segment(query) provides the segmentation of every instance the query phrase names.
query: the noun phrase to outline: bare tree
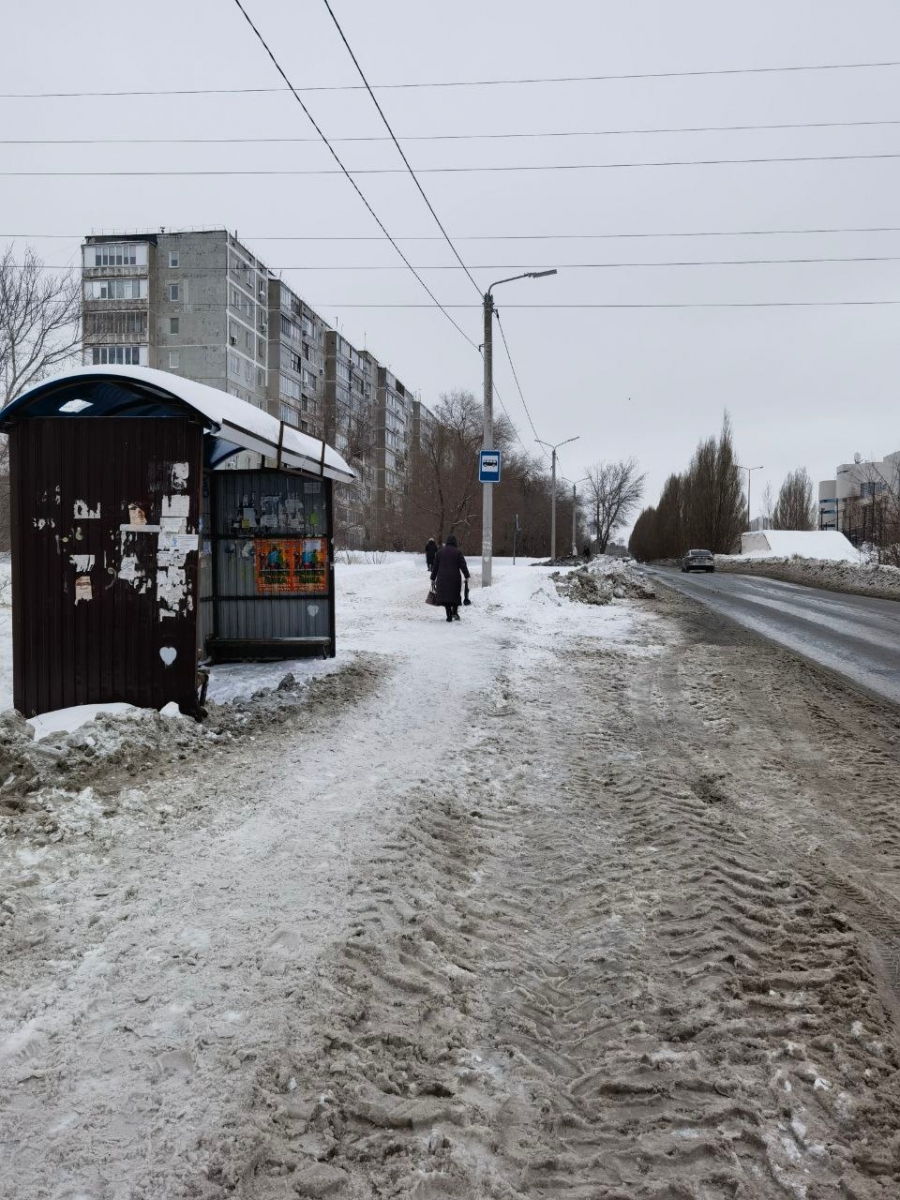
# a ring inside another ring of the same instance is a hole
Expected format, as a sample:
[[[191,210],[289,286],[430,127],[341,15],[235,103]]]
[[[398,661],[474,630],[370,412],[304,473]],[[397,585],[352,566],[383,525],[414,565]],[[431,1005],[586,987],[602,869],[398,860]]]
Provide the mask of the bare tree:
[[[776,502],[772,487],[771,482],[767,482],[763,491],[760,503],[760,512],[763,522],[763,528],[773,528],[772,523],[774,519],[774,514]]]
[[[74,357],[79,343],[80,285],[73,273],[57,277],[48,273],[41,260],[29,246],[19,254],[11,244],[0,256],[0,400],[3,406]],[[9,492],[7,439],[0,435],[0,552],[9,548]]]
[[[47,272],[41,260],[29,246],[19,253],[10,245],[0,257],[0,385],[3,389],[4,405],[75,357],[79,343],[80,284],[74,273],[57,276]]]
[[[813,500],[813,485],[805,466],[789,472],[781,486],[772,516],[772,525],[773,529],[808,531],[814,529],[816,524],[816,512]]]
[[[601,462],[585,470],[587,481],[587,499],[594,521],[595,533],[599,553],[604,554],[612,534],[626,522],[642,499],[646,474],[638,474],[638,464],[634,458],[615,462]]]
[[[453,392],[442,397],[435,411],[436,423],[417,456],[416,475],[412,491],[414,504],[428,519],[434,535],[441,540],[451,532],[466,533],[473,529],[479,516],[477,500],[480,494],[478,479],[478,449],[481,443],[483,427],[482,408],[473,395],[467,392]]]

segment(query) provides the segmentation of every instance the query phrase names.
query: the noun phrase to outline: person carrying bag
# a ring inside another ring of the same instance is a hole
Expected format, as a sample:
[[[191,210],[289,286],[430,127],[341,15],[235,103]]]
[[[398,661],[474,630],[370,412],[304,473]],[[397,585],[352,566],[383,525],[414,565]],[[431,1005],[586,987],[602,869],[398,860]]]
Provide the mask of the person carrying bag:
[[[462,582],[464,577],[467,582],[470,574],[464,557],[458,546],[456,536],[451,534],[442,548],[438,551],[430,577],[435,585],[436,602],[445,608],[447,622],[460,621],[458,610],[462,602]]]

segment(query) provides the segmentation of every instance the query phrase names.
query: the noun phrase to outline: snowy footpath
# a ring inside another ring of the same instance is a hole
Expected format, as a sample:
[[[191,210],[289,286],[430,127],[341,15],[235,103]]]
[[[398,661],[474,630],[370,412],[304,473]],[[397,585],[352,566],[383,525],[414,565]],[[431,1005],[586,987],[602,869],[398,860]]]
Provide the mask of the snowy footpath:
[[[750,1197],[881,1200],[900,1195],[900,1049],[895,1022],[900,969],[900,861],[897,717],[817,676],[806,666],[668,593],[657,597],[628,569],[608,564],[609,579],[574,583],[543,568],[498,562],[491,591],[476,587],[458,625],[424,604],[428,579],[421,559],[394,556],[339,568],[338,660],[297,666],[281,689],[263,694],[288,669],[232,668],[215,681],[222,704],[201,736],[159,716],[132,724],[137,751],[121,751],[121,722],[96,723],[92,758],[82,740],[63,770],[58,739],[46,738],[51,783],[23,756],[30,792],[0,791],[0,1196],[26,1200],[285,1200],[289,1197],[652,1200]],[[172,730],[166,753],[157,730]]]

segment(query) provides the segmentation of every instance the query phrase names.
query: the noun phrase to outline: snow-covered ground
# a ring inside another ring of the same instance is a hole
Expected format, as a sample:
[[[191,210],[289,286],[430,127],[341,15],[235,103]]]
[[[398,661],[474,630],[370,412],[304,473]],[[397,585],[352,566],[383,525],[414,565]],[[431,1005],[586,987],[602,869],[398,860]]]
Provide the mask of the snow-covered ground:
[[[326,675],[247,697],[264,679],[254,667],[230,680],[232,703],[213,707],[205,725],[152,713],[96,719],[70,738],[94,738],[77,756],[56,734],[30,746],[33,760],[68,764],[57,783],[0,772],[0,1194],[22,1200],[242,1200],[512,1197],[867,1197],[900,1195],[896,1110],[900,1045],[890,1018],[899,871],[896,718],[669,592],[652,601],[616,598],[644,591],[638,573],[596,564],[597,590],[546,568],[498,563],[492,590],[475,589],[458,625],[427,605],[424,563],[403,555],[340,570],[339,658]],[[0,717],[0,757],[21,748],[15,719]],[[92,781],[89,748],[103,760]]]
[[[244,736],[208,741],[203,758],[160,768],[152,747],[129,766],[130,783],[110,774],[91,787],[48,787],[0,795],[0,928],[6,948],[0,971],[0,1172],[17,1200],[49,1196],[103,1200],[145,1200],[186,1195],[193,1180],[215,1177],[209,1148],[251,1104],[256,1065],[279,1043],[294,1000],[286,983],[339,935],[346,921],[351,868],[384,832],[404,798],[438,777],[463,801],[473,780],[458,754],[485,723],[505,712],[504,690],[571,639],[645,657],[655,619],[619,602],[598,609],[559,597],[548,569],[497,562],[492,590],[475,587],[460,623],[447,624],[442,610],[426,606],[427,576],[422,558],[398,554],[378,563],[342,565],[338,575],[338,657],[335,663],[231,668],[216,682],[220,696],[250,693],[286,672],[329,673],[296,702],[290,729],[248,723]],[[114,724],[138,741],[164,717],[145,715],[95,721],[99,732]],[[255,701],[233,706],[247,718]]]
[[[426,627],[443,620],[443,610],[424,605],[429,580],[422,555],[386,552],[374,555],[361,552],[340,555],[336,563],[336,615],[338,656],[334,659],[305,658],[264,663],[219,664],[212,668],[207,696],[210,703],[223,705],[275,687],[289,673],[299,686],[339,669],[346,656],[364,651],[370,653],[394,653],[396,646],[397,623],[381,619],[400,590],[415,579],[421,580],[422,620]],[[495,588],[490,598],[502,595],[506,605],[530,605],[536,578],[545,580],[553,572],[533,566],[535,560],[519,558],[514,568],[511,559],[495,558]],[[12,707],[12,673],[10,569],[8,556],[0,558],[0,712]],[[139,711],[117,703],[49,714],[32,722],[38,737],[80,728],[98,713],[126,715]],[[481,602],[474,595],[480,584],[480,558],[471,560],[473,605],[468,612],[476,612]],[[599,574],[621,575],[621,565],[614,559],[596,561],[594,570]],[[546,596],[553,589],[545,587]]]

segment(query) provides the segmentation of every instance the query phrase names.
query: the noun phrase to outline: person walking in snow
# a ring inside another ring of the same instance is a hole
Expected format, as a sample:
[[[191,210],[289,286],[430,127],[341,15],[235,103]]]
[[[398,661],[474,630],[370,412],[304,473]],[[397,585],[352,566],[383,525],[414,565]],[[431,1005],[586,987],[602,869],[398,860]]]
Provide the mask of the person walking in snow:
[[[466,561],[458,546],[456,536],[452,534],[447,537],[445,545],[437,552],[431,572],[431,578],[434,583],[437,603],[445,607],[447,621],[460,620],[458,609],[462,601],[462,578],[469,579],[470,575]]]
[[[433,568],[436,556],[438,552],[438,547],[435,540],[432,536],[426,544],[425,551],[426,565],[430,573]]]

